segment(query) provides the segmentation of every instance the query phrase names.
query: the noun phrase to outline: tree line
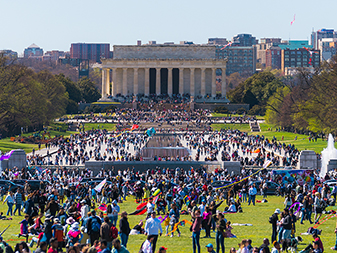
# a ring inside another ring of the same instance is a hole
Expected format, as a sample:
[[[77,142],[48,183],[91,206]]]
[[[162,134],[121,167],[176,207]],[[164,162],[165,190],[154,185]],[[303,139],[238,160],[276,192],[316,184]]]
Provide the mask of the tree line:
[[[43,126],[47,124],[54,119],[68,113],[77,113],[78,104],[80,101],[89,103],[98,100],[101,96],[94,83],[89,78],[83,78],[76,83],[62,74],[54,75],[47,70],[43,70],[37,73],[27,67],[10,60],[0,55],[0,132],[3,137],[15,135],[21,133],[21,127],[28,127],[30,131],[41,130]]]
[[[228,92],[228,97],[231,102],[238,103],[246,103],[250,105],[250,109],[249,114],[256,115],[265,115],[266,122],[274,125],[288,131],[303,133],[324,134],[332,133],[337,137],[337,56],[335,56],[328,62],[323,62],[319,68],[312,69],[298,68],[295,76],[283,76],[274,71],[266,71],[255,74],[247,79],[236,87]]]

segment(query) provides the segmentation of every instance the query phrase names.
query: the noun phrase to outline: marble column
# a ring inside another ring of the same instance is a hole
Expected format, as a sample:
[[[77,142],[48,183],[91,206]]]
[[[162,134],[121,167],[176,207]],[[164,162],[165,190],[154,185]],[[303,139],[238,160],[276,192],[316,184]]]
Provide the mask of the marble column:
[[[139,93],[138,90],[139,90],[138,85],[138,68],[134,68],[134,88],[133,92],[135,96]]]
[[[161,68],[156,68],[156,94],[159,95],[161,94],[161,83],[160,72]]]
[[[107,98],[106,95],[106,82],[107,76],[106,69],[102,69],[102,99],[106,99]]]
[[[150,88],[149,73],[149,68],[145,68],[145,86],[144,95],[147,96],[149,95]]]
[[[184,94],[184,68],[179,68],[179,94],[182,95]]]
[[[195,96],[195,76],[194,74],[195,70],[194,68],[190,68],[190,96],[194,96],[193,97]]]
[[[116,96],[117,92],[117,70],[118,69],[114,68],[112,70],[112,83],[111,92],[112,96]]]
[[[106,72],[106,91],[107,97],[110,96],[110,69],[107,69]]]
[[[123,89],[122,95],[125,95],[123,96],[127,95],[127,90],[128,92],[127,85],[127,68],[123,68],[123,84],[122,91]]]
[[[222,68],[221,88],[221,93],[222,97],[226,97],[227,86],[226,85],[226,68]]]
[[[201,71],[201,96],[203,96],[203,98],[206,94],[206,85],[205,78],[206,80],[205,76],[205,73],[206,69],[204,68],[202,68]]]
[[[215,97],[216,95],[216,68],[212,68],[212,85],[211,83],[212,89],[212,93],[211,91],[212,97]]]
[[[172,73],[173,68],[168,68],[168,88],[167,92],[169,96],[172,96],[173,92]]]

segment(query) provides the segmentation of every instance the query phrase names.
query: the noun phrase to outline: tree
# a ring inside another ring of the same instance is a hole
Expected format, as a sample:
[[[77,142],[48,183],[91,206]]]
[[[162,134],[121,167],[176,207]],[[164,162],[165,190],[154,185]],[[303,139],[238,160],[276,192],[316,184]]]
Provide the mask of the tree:
[[[89,103],[96,102],[101,96],[97,88],[94,83],[89,79],[87,77],[83,77],[78,83],[78,86],[81,91],[82,97],[85,102]]]
[[[67,93],[68,91],[69,99],[74,101],[74,102],[78,103],[82,100],[81,91],[77,84],[72,81],[69,77],[65,77],[65,75],[63,74],[60,74],[56,75],[56,77],[66,88]]]

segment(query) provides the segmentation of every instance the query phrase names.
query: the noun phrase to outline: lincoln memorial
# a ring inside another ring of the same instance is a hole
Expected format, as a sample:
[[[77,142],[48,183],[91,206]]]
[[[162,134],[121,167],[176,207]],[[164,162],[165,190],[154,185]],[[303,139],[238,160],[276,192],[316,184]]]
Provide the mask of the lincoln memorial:
[[[113,59],[102,59],[102,98],[106,100],[109,96],[124,95],[133,95],[142,94],[146,96],[153,94],[159,95],[164,94],[170,95],[175,94],[189,94],[192,96],[203,96],[208,95],[213,97],[221,93],[222,98],[226,96],[226,84],[225,77],[227,60],[215,59],[215,46],[203,45],[147,45],[135,46],[114,46],[114,55]],[[221,88],[217,90],[217,77],[216,73],[221,73]]]

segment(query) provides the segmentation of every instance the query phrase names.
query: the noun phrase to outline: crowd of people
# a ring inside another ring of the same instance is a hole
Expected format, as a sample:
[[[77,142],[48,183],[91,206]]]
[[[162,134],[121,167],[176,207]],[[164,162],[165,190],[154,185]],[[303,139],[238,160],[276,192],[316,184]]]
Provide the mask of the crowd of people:
[[[190,222],[191,240],[193,252],[201,253],[200,242],[201,232],[207,238],[211,238],[211,232],[215,232],[215,247],[211,244],[206,245],[208,252],[225,252],[224,242],[225,238],[234,237],[232,223],[225,218],[226,213],[241,212],[243,208],[242,203],[255,204],[256,196],[259,192],[267,198],[265,193],[266,183],[272,181],[281,183],[283,190],[279,192],[285,196],[284,210],[276,209],[270,220],[272,230],[271,241],[273,245],[272,253],[280,252],[280,247],[295,237],[298,220],[302,224],[306,221],[317,224],[330,199],[337,194],[337,186],[332,189],[321,183],[322,180],[315,171],[310,171],[312,180],[308,183],[304,179],[308,174],[295,175],[291,183],[276,176],[271,171],[263,170],[256,174],[252,171],[243,169],[239,175],[233,175],[226,170],[217,169],[209,174],[204,167],[192,168],[186,171],[178,169],[158,168],[141,172],[134,168],[123,171],[113,169],[100,171],[95,179],[93,172],[88,170],[70,170],[62,169],[41,171],[33,168],[20,170],[16,168],[3,170],[2,178],[10,180],[17,179],[29,180],[33,179],[48,182],[45,187],[38,190],[32,190],[28,183],[21,189],[13,193],[10,189],[2,201],[8,205],[7,218],[24,211],[24,218],[20,223],[19,235],[28,238],[33,236],[29,244],[22,242],[17,244],[14,252],[24,253],[31,251],[36,242],[38,247],[37,252],[52,252],[59,252],[63,250],[78,252],[127,252],[129,239],[135,234],[143,234],[147,237],[139,247],[142,252],[150,253],[167,251],[166,247],[157,247],[158,237],[163,235],[180,237],[181,232],[176,224]],[[128,216],[137,214],[137,210],[133,213],[127,213],[123,208],[123,201],[133,200],[133,195],[140,204],[145,203],[146,221],[140,221],[133,228],[129,223]],[[266,238],[260,247],[253,247],[250,239],[242,240],[238,249],[231,248],[229,252],[270,252],[270,241]],[[323,244],[319,237],[320,230],[314,228],[311,233],[316,242],[307,249],[317,253],[323,252]],[[230,187],[216,187],[211,184],[218,181],[240,182]],[[107,182],[99,189],[99,181],[105,178]],[[156,199],[155,192],[161,192]],[[166,215],[165,219],[156,215]],[[324,180],[330,179],[328,174]],[[300,206],[298,213],[296,204]],[[14,213],[11,212],[15,205]],[[92,184],[93,179],[96,183]]]

